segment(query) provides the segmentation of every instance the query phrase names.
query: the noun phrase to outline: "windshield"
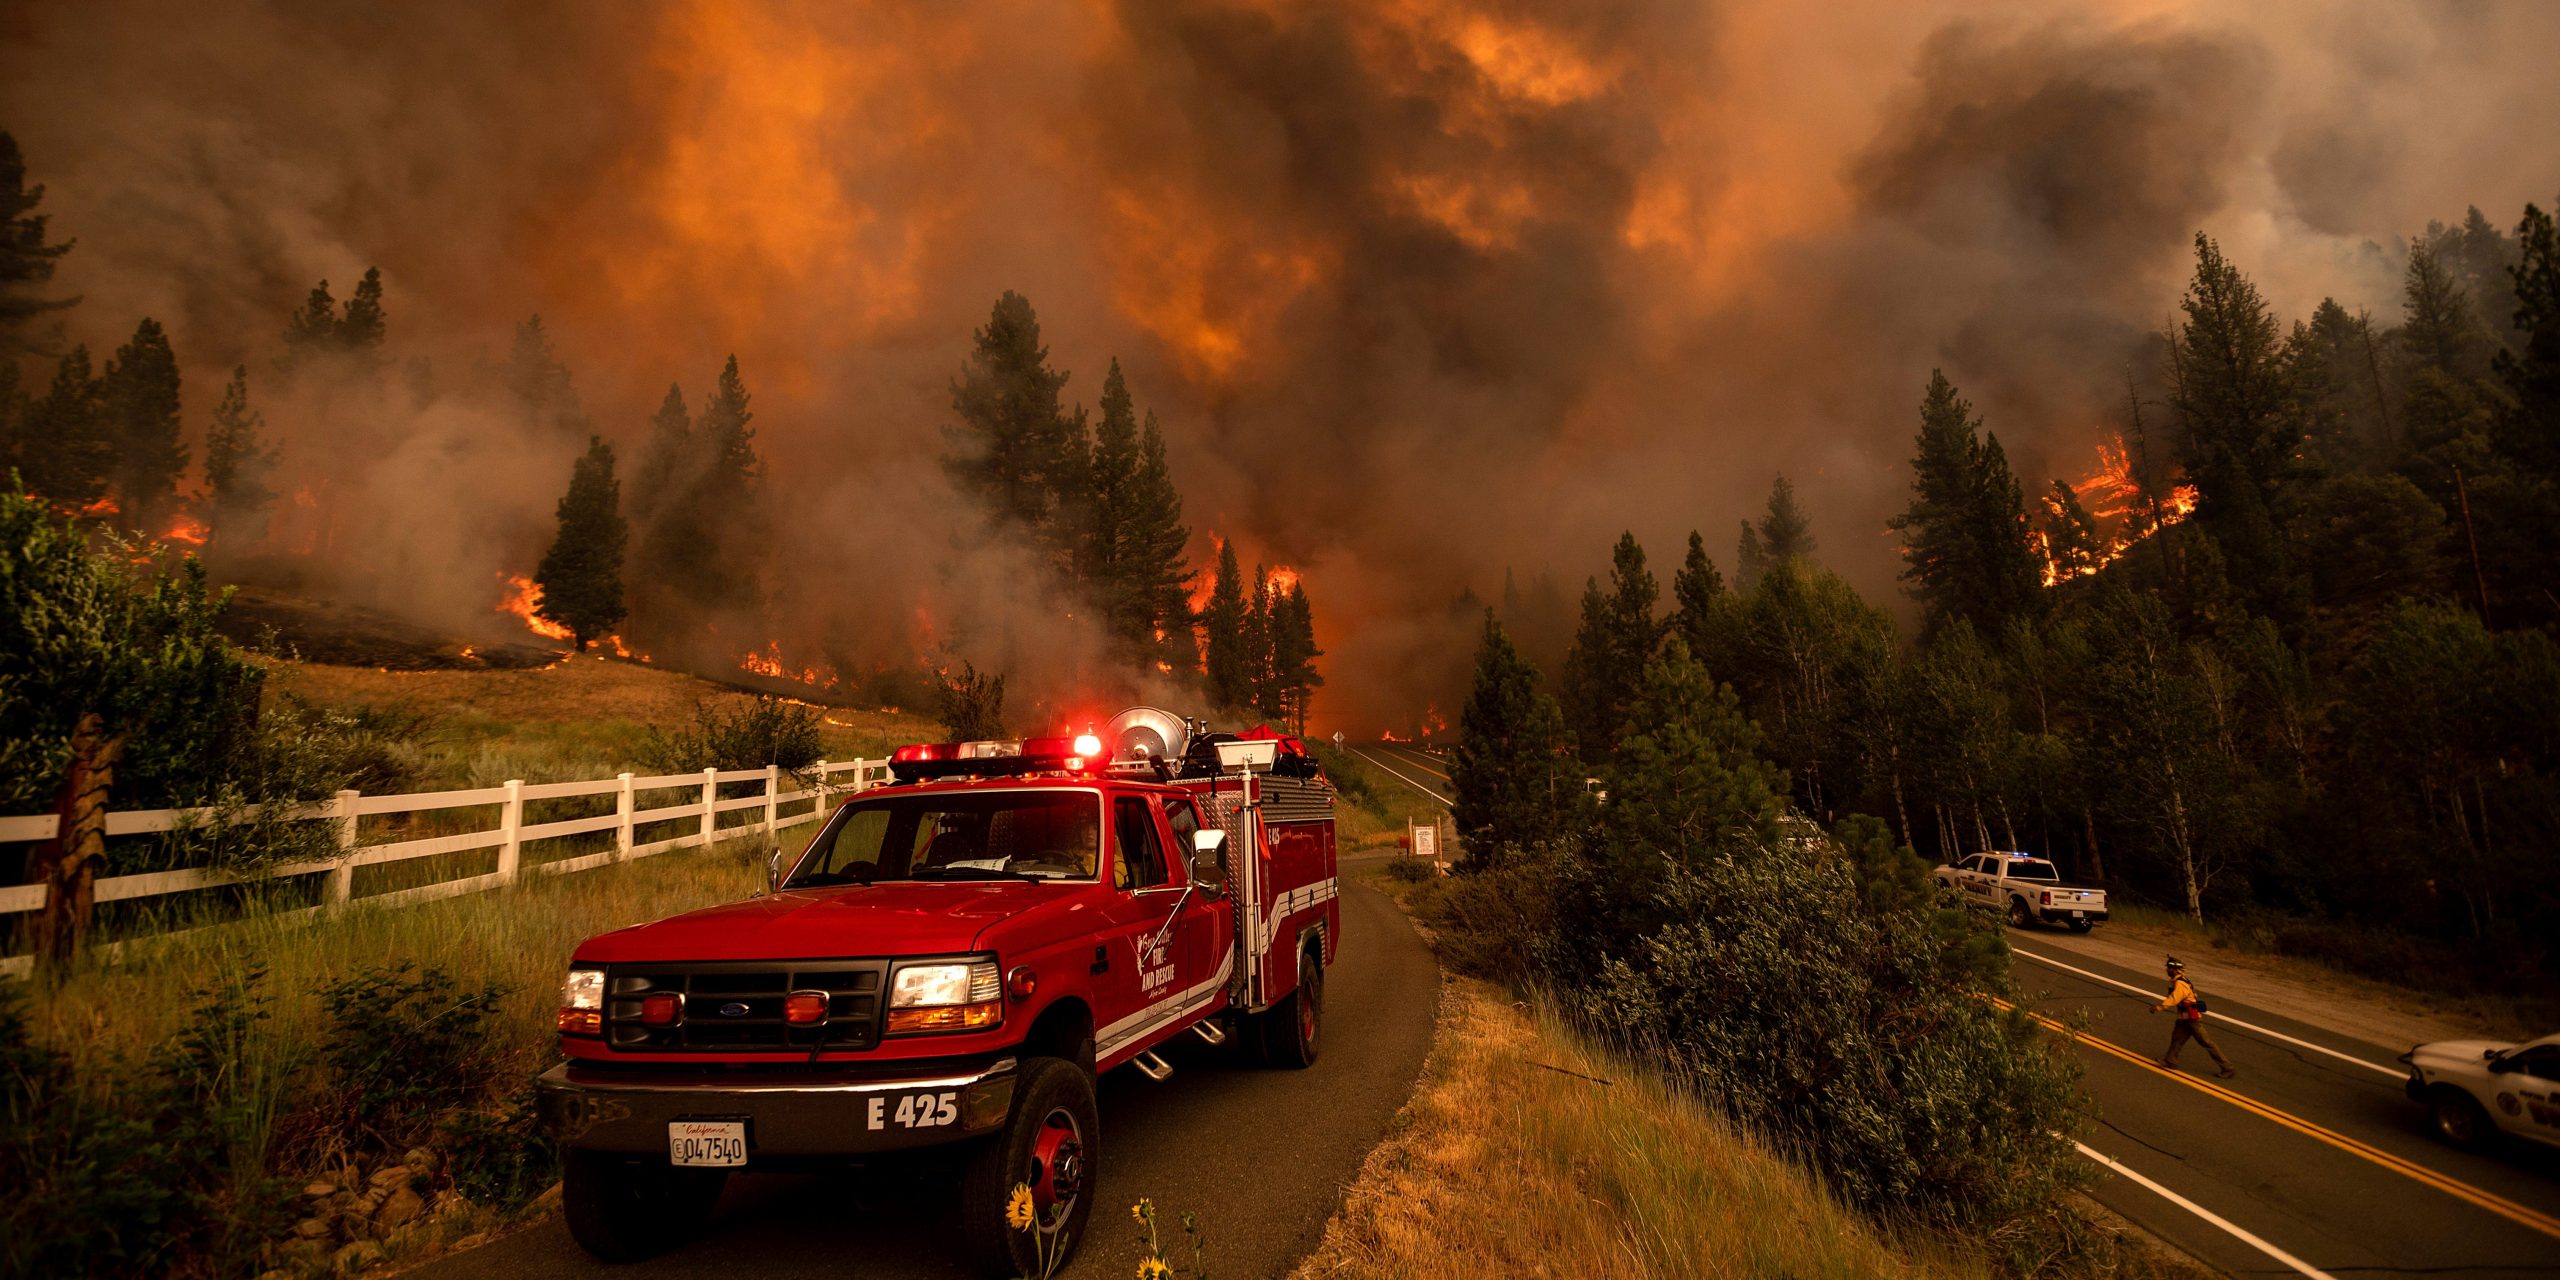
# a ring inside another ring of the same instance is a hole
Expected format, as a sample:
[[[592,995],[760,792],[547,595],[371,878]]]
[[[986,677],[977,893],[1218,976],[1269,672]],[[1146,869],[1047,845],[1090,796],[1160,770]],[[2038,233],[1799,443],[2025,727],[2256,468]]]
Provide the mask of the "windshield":
[[[2008,877],[2014,879],[2031,879],[2051,881],[2059,879],[2052,864],[2046,862],[2023,860],[2011,860],[2008,865]]]
[[[804,888],[895,881],[1090,879],[1096,874],[1100,841],[1100,801],[1092,792],[1040,790],[896,795],[849,803],[806,853],[785,887]]]

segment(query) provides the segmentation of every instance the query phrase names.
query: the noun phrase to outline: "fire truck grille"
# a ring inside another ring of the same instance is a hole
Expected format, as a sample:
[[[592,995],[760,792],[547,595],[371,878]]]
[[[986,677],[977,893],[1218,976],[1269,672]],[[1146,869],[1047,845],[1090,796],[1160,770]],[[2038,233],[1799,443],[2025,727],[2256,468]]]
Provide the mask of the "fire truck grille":
[[[669,965],[616,966],[609,968],[603,1033],[610,1048],[632,1052],[698,1052],[868,1050],[879,1044],[886,960],[807,961],[788,968],[760,962],[703,962]],[[810,989],[827,993],[826,1019],[812,1025],[790,1025],[783,1017],[786,994]],[[671,1022],[661,1001],[659,1022],[647,1021],[648,996],[671,993],[681,998]]]

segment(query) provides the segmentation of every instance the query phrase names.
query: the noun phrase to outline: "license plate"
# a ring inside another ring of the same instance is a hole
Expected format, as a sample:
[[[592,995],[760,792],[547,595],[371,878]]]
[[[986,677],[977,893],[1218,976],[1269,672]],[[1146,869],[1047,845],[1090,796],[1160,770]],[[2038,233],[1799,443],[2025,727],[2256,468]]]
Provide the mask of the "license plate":
[[[2080,919],[2085,918],[2085,911],[2076,910],[2072,912],[2073,919]]]
[[[745,1121],[676,1121],[669,1124],[669,1148],[671,1165],[683,1167],[737,1167],[747,1164]]]

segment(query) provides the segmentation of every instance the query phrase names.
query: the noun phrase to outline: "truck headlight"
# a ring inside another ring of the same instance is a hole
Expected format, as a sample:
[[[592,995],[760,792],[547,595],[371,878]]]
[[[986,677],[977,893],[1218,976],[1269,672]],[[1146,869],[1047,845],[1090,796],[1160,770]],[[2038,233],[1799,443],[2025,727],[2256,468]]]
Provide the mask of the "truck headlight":
[[[597,1035],[602,1033],[602,1012],[606,983],[606,972],[595,969],[572,969],[567,973],[562,986],[556,1025],[560,1032],[571,1034]]]
[[[887,1033],[972,1030],[997,1025],[1002,1014],[1002,982],[998,964],[992,960],[908,965],[897,970],[890,986]]]

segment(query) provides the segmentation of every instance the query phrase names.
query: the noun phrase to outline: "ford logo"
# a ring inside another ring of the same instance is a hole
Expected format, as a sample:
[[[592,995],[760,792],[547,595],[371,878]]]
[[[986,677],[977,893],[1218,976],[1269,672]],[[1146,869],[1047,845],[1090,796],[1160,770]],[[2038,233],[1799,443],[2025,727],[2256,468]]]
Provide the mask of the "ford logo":
[[[733,1018],[746,1016],[750,1011],[749,1005],[742,1002],[729,1002],[720,1006],[718,1012],[721,1017]]]

